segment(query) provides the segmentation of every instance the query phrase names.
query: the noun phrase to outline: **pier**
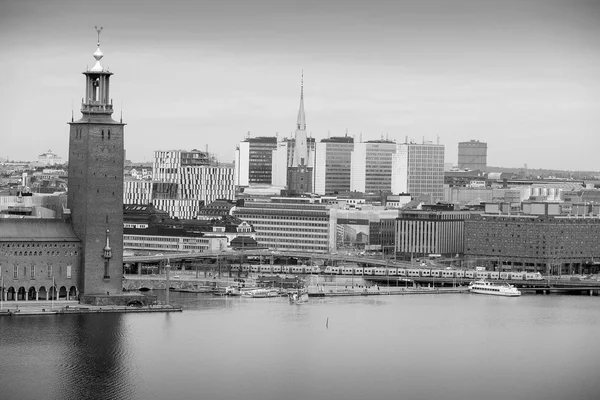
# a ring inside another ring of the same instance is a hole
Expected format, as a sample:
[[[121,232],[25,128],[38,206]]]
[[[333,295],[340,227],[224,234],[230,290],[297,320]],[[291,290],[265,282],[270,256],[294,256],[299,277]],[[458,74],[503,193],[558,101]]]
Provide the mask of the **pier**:
[[[46,315],[83,314],[117,313],[172,312],[181,312],[183,308],[164,304],[155,304],[147,306],[98,306],[81,304],[77,301],[68,301],[17,301],[3,302],[0,311],[0,317]]]

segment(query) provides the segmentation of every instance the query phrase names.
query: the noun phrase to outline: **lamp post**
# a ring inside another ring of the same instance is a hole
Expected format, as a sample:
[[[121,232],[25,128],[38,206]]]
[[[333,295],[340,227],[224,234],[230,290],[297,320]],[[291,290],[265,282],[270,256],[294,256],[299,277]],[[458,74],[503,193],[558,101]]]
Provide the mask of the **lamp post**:
[[[169,275],[170,277],[169,271],[171,267],[169,264],[169,260],[167,260],[167,265],[163,268],[165,268],[166,280],[166,301],[165,299],[166,305],[169,305],[170,284]]]

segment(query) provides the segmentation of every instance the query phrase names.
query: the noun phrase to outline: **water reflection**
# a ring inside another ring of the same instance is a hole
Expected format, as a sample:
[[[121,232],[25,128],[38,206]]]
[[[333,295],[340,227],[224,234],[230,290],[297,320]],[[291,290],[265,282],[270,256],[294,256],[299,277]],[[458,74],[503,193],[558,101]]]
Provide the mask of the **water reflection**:
[[[596,378],[600,348],[595,337],[600,321],[596,298],[569,296],[523,296],[517,300],[464,295],[391,296],[312,300],[306,305],[289,305],[286,299],[245,299],[171,292],[170,301],[185,308],[184,313],[63,316],[0,319],[1,357],[0,387],[4,389],[2,398],[32,398],[185,399],[192,398],[225,399],[237,398],[252,399],[341,398],[347,399],[432,398],[457,399],[484,398],[596,399],[600,384]]]

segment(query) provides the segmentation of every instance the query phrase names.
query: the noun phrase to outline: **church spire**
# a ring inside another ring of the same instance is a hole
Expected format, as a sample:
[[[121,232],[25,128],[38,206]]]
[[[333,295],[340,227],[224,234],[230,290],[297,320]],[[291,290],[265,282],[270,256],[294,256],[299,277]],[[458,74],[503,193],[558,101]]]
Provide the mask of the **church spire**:
[[[305,130],[306,129],[305,116],[304,106],[303,95],[303,72],[302,70],[301,83],[301,91],[300,104],[297,122],[297,129],[301,130]]]

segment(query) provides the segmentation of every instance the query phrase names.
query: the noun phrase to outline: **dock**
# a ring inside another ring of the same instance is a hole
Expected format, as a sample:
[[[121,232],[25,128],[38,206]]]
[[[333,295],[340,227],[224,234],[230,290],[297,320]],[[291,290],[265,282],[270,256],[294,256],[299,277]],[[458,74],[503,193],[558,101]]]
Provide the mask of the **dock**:
[[[122,313],[145,313],[149,312],[153,313],[162,312],[183,312],[181,307],[162,304],[158,304],[138,307],[132,306],[98,306],[81,304],[77,301],[13,301],[8,302],[2,302],[2,307],[0,310],[0,317],[48,315],[83,314]]]

